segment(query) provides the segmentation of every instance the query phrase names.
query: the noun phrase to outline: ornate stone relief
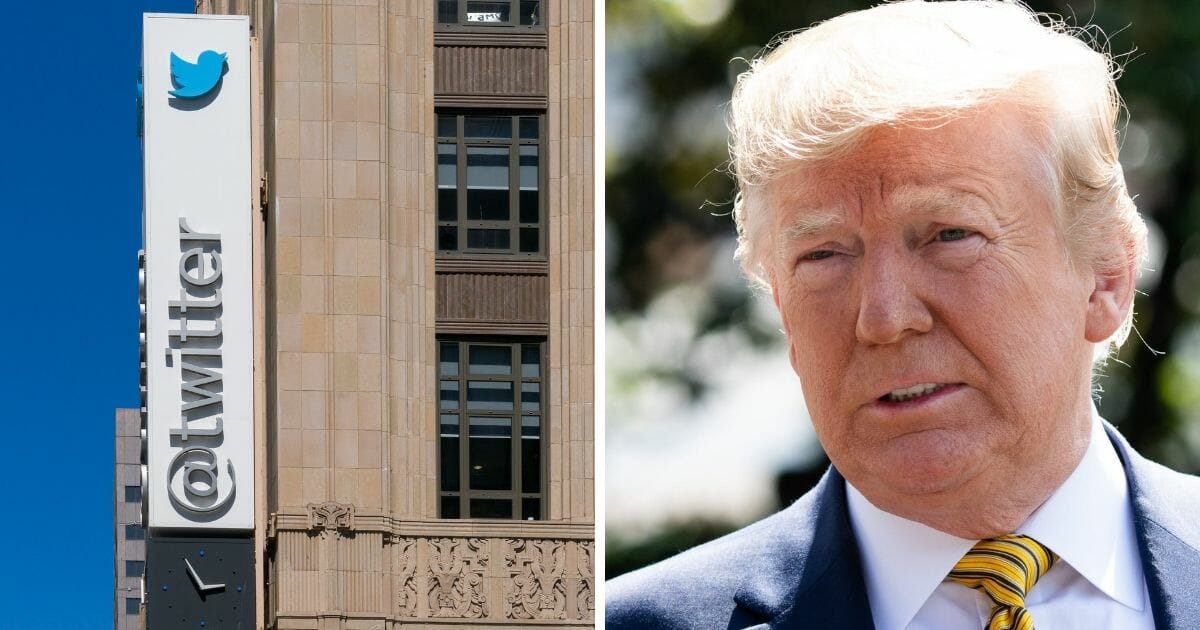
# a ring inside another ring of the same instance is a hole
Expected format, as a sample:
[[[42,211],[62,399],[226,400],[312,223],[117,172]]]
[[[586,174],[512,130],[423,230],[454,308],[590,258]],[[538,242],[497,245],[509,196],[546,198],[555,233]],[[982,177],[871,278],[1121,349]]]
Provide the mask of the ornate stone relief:
[[[459,624],[496,623],[528,628],[538,624],[585,626],[595,622],[595,541],[566,537],[520,538],[516,531],[493,537],[403,535],[381,529],[373,513],[360,514],[353,505],[327,502],[308,505],[305,512],[287,515],[277,536],[276,565],[288,567],[276,580],[281,593],[278,614],[304,617],[316,610],[377,610],[389,614],[396,623]],[[343,573],[361,574],[359,596],[336,586]]]
[[[515,619],[566,619],[566,586],[564,581],[566,549],[563,541],[551,540],[505,539],[505,567],[511,577],[506,583],[505,617]]]
[[[576,560],[578,572],[580,577],[575,598],[578,617],[585,620],[593,620],[595,608],[594,571],[594,542],[576,543],[577,554]]]
[[[416,617],[418,608],[417,575],[417,543],[415,539],[397,538],[395,542],[396,561],[394,574],[397,587],[397,609],[400,616],[407,617]]]
[[[488,564],[487,543],[486,539],[472,538],[459,539],[449,538],[429,539],[429,552],[428,565],[431,578],[428,583],[429,608],[433,617],[483,618],[488,616],[488,609],[484,588],[484,577]]]
[[[339,529],[343,532],[353,530],[354,505],[342,504],[333,501],[316,504],[308,504],[309,529],[320,535],[324,538],[338,533]]]

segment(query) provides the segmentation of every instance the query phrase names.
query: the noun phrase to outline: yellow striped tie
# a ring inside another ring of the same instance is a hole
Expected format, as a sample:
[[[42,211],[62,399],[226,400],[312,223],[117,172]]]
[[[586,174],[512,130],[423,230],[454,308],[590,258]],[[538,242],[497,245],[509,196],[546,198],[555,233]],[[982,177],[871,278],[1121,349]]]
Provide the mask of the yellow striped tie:
[[[953,568],[947,579],[984,593],[992,600],[993,608],[984,630],[1034,630],[1033,618],[1025,607],[1024,598],[1040,577],[1046,573],[1059,557],[1049,549],[1028,536],[1007,535],[978,542]]]

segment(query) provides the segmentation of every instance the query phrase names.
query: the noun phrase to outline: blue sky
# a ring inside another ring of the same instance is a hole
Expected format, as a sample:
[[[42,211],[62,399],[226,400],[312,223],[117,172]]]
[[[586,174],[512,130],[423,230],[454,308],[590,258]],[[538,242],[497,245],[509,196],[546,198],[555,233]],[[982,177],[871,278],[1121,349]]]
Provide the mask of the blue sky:
[[[0,207],[7,239],[0,249],[1,287],[0,329],[7,337],[0,372],[6,434],[0,444],[0,469],[8,524],[0,573],[0,628],[111,628],[113,592],[112,491],[114,408],[138,405],[136,255],[140,246],[141,158],[136,129],[135,82],[140,61],[142,12],[192,12],[193,0],[123,0],[119,2],[7,3],[0,28],[7,88],[0,102],[5,153],[0,162]]]

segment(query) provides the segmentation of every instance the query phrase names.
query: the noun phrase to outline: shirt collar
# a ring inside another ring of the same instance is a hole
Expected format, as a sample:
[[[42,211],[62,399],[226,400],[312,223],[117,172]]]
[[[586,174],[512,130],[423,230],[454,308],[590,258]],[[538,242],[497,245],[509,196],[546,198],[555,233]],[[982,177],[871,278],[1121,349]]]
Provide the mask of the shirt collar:
[[[1123,467],[1102,426],[1101,418],[1093,411],[1092,433],[1082,460],[1066,481],[1016,531],[1034,538],[1055,551],[1059,557],[1110,598],[1140,612],[1145,607],[1142,572]],[[847,481],[848,512],[862,555],[869,599],[878,628],[905,628],[960,558],[978,541],[960,538],[878,509]],[[1079,527],[1084,517],[1088,526]]]
[[[977,541],[960,538],[886,512],[874,506],[847,480],[847,499],[851,522],[861,551],[868,596],[876,626],[883,629],[905,628],[957,562]]]
[[[1089,446],[1082,461],[1072,475],[1017,529],[1017,533],[1032,537],[1056,552],[1060,558],[1106,595],[1128,607],[1140,611],[1144,609],[1144,581],[1124,469],[1104,429],[1099,414],[1093,413],[1092,431]]]

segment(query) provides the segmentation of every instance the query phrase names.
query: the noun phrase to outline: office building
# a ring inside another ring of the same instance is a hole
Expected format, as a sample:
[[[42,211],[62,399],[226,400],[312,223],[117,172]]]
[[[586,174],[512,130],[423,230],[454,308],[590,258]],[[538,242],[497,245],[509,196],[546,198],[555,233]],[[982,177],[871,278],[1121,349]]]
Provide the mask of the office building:
[[[593,5],[579,0],[279,0],[197,1],[197,14],[248,16],[250,39],[250,116],[253,309],[254,520],[255,626],[273,628],[591,627],[594,623],[594,287]],[[174,593],[150,565],[146,601],[148,620]],[[196,564],[195,589],[231,590],[237,579],[215,585]],[[186,543],[174,529],[151,530],[151,542]],[[213,270],[199,262],[193,280]],[[181,225],[179,239],[201,238],[187,230]],[[207,627],[225,627],[211,615]]]
[[[115,630],[135,630],[139,628],[140,604],[142,600],[142,578],[145,567],[145,529],[142,524],[142,493],[140,463],[140,417],[137,409],[117,409],[115,415],[114,489],[113,504],[114,526],[114,571],[115,585],[113,626]]]

